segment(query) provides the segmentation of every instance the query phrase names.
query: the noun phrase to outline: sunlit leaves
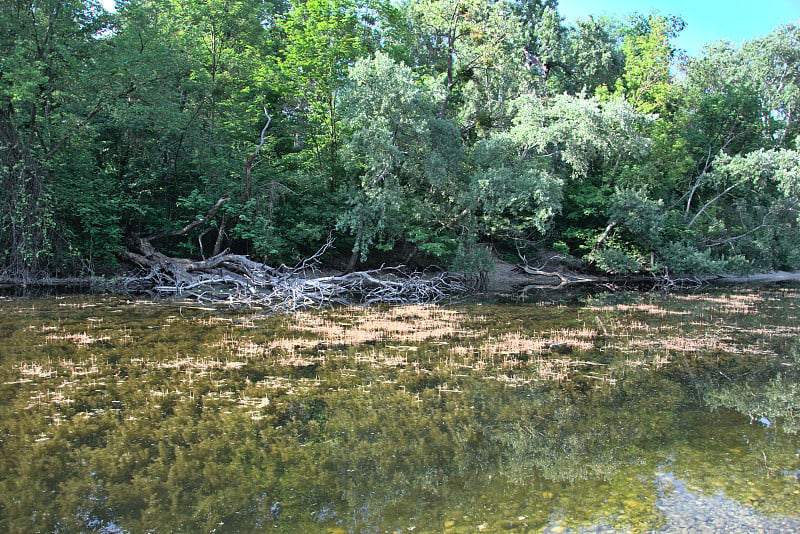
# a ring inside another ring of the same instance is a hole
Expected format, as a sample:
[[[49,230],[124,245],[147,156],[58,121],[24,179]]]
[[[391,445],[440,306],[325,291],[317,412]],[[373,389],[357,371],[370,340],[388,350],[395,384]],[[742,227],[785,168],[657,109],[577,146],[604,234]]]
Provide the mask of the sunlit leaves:
[[[296,4],[280,25],[286,36],[286,45],[280,65],[288,84],[286,89],[297,96],[301,104],[306,103],[326,121],[336,120],[333,115],[334,97],[333,92],[343,84],[349,66],[367,50],[360,31],[360,23],[357,14],[358,4],[351,0],[312,0]]]
[[[642,30],[630,29],[624,40],[622,48],[625,53],[625,71],[622,78],[617,81],[617,91],[622,92],[637,109],[645,113],[659,112],[665,105],[672,88],[670,70],[673,52],[669,40],[676,32],[670,26],[671,21],[663,17],[652,16],[646,21],[641,21]]]
[[[645,154],[650,142],[636,129],[647,122],[647,117],[638,113],[625,101],[617,100],[601,104],[598,100],[581,96],[558,95],[550,101],[526,95],[516,101],[517,114],[510,134],[513,140],[519,144],[524,158],[536,157],[562,161],[568,165],[573,177],[586,176],[592,163],[598,160],[618,158],[639,157]]]

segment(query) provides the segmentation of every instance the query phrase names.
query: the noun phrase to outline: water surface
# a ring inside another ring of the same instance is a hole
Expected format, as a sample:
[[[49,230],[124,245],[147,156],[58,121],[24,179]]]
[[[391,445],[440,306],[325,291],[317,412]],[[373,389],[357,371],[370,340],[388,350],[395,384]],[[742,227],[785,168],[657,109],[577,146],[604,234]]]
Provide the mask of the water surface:
[[[563,532],[800,532],[800,388],[800,287],[776,286],[679,295],[606,294],[571,304],[489,304],[348,308],[269,316],[259,309],[241,310],[127,300],[114,297],[0,300],[0,528],[10,532]]]

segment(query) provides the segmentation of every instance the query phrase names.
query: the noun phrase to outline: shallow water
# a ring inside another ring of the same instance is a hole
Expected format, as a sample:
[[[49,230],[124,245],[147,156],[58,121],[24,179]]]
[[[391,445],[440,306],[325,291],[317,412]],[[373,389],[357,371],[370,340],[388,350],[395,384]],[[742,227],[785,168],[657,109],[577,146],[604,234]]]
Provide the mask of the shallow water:
[[[270,316],[255,308],[236,312],[221,308],[124,300],[116,297],[0,300],[0,529],[11,532],[552,532],[800,532],[800,287],[769,287],[674,295],[606,294],[571,304],[499,304],[350,308]]]

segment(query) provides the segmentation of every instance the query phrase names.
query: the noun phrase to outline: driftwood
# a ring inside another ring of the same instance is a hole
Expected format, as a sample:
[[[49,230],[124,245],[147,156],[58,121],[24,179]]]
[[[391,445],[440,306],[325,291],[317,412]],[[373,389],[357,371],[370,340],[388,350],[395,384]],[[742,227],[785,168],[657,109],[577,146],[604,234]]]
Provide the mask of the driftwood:
[[[543,289],[562,289],[567,286],[585,284],[596,284],[604,282],[601,278],[584,274],[573,273],[563,269],[553,270],[545,270],[548,262],[555,259],[560,260],[560,256],[554,256],[542,265],[538,266],[534,266],[529,263],[526,258],[522,257],[523,262],[515,267],[516,271],[524,275],[525,280],[520,289],[521,294],[526,294],[531,291]]]
[[[440,273],[434,276],[406,272],[402,266],[330,276],[315,276],[320,258],[334,242],[330,238],[317,253],[295,266],[272,267],[255,261],[245,256],[225,252],[201,261],[171,258],[156,251],[148,240],[138,237],[131,240],[132,249],[120,255],[125,259],[139,266],[139,272],[124,278],[120,285],[123,290],[136,293],[146,293],[156,296],[169,296],[211,302],[224,302],[234,305],[261,305],[275,311],[288,311],[311,307],[322,307],[335,304],[350,305],[354,304],[391,303],[403,304],[438,301],[468,291],[464,277],[449,273]]]

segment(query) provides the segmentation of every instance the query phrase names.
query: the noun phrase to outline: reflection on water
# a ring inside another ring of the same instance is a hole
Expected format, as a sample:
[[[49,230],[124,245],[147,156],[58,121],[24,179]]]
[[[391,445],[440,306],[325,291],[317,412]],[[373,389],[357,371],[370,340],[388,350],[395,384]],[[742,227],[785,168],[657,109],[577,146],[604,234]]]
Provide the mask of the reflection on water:
[[[208,307],[124,301],[116,298],[0,300],[0,528],[13,532],[483,532],[800,532],[800,389],[800,288],[788,286],[666,296],[626,294],[597,295],[577,304],[500,304],[351,308],[268,316],[255,309],[236,312]]]

